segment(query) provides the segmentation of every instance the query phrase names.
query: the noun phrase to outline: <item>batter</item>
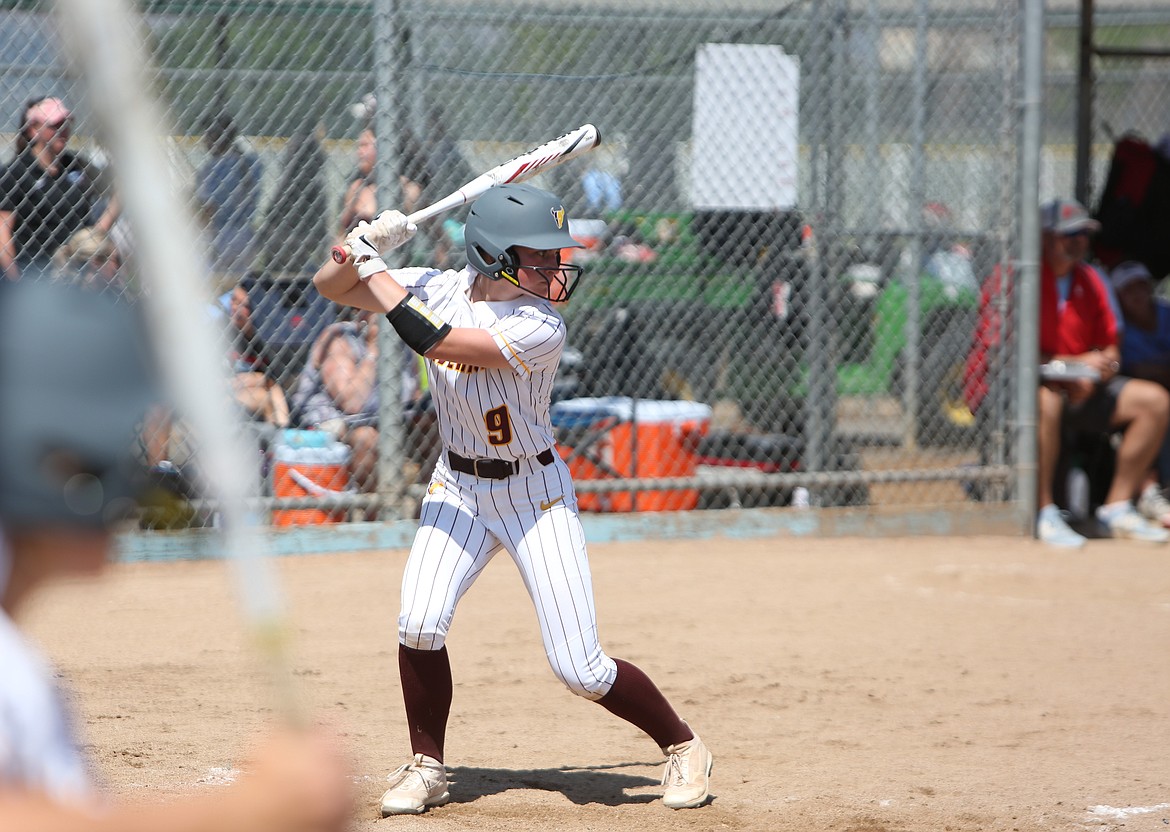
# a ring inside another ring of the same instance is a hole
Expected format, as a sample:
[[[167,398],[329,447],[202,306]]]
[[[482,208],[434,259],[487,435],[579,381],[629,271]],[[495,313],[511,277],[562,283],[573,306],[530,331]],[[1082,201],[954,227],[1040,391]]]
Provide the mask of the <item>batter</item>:
[[[316,287],[326,298],[362,309],[384,312],[402,339],[425,358],[443,449],[430,482],[402,583],[398,661],[413,758],[391,775],[391,786],[382,797],[381,815],[419,813],[450,800],[444,761],[444,738],[452,697],[452,676],[445,642],[458,602],[496,553],[504,549],[518,568],[536,610],[546,654],[554,673],[574,693],[597,703],[646,732],[666,754],[664,804],[675,809],[701,806],[708,798],[712,755],[640,668],[605,654],[599,643],[590,572],[576,498],[568,468],[556,450],[549,410],[552,385],[565,341],[565,324],[554,305],[568,301],[581,274],[580,267],[561,263],[561,249],[582,246],[569,235],[564,207],[556,196],[525,184],[493,187],[472,205],[465,228],[468,267],[458,272],[419,268],[389,270],[379,255],[404,244],[416,230],[399,211],[384,212],[371,223],[361,222],[346,238],[354,257],[341,265],[330,260],[315,276]]]

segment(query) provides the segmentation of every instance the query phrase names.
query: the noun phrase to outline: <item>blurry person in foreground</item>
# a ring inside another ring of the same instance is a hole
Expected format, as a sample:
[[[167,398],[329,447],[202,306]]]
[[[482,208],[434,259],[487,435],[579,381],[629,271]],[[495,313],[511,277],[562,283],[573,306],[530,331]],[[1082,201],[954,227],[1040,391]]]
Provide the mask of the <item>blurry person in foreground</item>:
[[[59,282],[0,282],[0,669],[0,829],[27,832],[257,832],[332,832],[345,829],[352,805],[346,765],[334,740],[320,731],[277,730],[266,738],[242,767],[245,776],[224,790],[165,803],[122,802],[102,793],[95,783],[53,669],[17,623],[40,590],[56,582],[101,575],[113,557],[116,528],[134,512],[139,480],[133,451],[137,426],[155,396],[151,370],[135,309],[98,293]],[[56,324],[51,336],[43,332],[45,320]]]

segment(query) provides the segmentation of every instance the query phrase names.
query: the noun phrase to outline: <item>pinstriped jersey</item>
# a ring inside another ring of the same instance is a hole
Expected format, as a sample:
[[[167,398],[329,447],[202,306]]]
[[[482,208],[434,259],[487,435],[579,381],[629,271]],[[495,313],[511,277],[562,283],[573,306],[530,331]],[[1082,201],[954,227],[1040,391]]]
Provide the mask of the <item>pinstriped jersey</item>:
[[[467,457],[515,459],[534,456],[555,445],[549,410],[553,383],[565,341],[565,323],[549,301],[527,294],[511,301],[471,301],[470,292],[476,273],[468,267],[461,271],[409,268],[391,270],[390,275],[453,327],[486,328],[510,366],[506,369],[485,368],[426,359],[426,368],[440,436],[445,448]]]

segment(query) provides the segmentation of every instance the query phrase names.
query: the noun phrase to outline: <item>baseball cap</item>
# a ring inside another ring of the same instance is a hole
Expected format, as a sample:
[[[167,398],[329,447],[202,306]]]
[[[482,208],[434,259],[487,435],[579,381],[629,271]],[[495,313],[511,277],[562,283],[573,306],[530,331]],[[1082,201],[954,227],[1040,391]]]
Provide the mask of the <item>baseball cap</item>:
[[[1115,291],[1119,291],[1128,285],[1138,280],[1152,281],[1152,276],[1147,268],[1143,263],[1136,261],[1125,261],[1116,266],[1111,273],[1111,281]]]
[[[1075,200],[1055,199],[1044,203],[1041,207],[1041,222],[1042,230],[1054,232],[1060,234],[1073,234],[1085,231],[1092,233],[1099,231],[1101,226],[1099,222],[1091,218],[1086,208]]]
[[[34,104],[26,112],[26,121],[31,125],[55,125],[60,124],[72,117],[72,113],[58,97],[48,97]]]

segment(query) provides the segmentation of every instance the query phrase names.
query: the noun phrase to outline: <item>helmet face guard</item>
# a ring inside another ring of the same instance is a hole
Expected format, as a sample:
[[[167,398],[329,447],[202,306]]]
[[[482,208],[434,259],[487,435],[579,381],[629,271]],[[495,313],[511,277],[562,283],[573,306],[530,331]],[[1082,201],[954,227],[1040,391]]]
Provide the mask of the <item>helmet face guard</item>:
[[[551,193],[523,184],[505,184],[490,189],[473,204],[465,228],[466,251],[469,264],[478,272],[494,280],[504,279],[526,292],[559,303],[569,299],[583,271],[579,266],[562,264],[555,267],[521,265],[515,248],[522,247],[543,251],[584,247],[568,233],[566,214],[561,201]],[[522,285],[519,274],[521,267],[544,278],[544,292]]]
[[[505,260],[510,261],[510,265],[502,266],[494,279],[503,279],[530,294],[558,303],[567,302],[575,289],[584,269],[579,265],[565,264],[550,267],[540,266],[526,266],[518,262],[519,258],[512,248],[505,253]],[[543,292],[521,284],[519,276],[520,268],[535,274],[543,281]]]

